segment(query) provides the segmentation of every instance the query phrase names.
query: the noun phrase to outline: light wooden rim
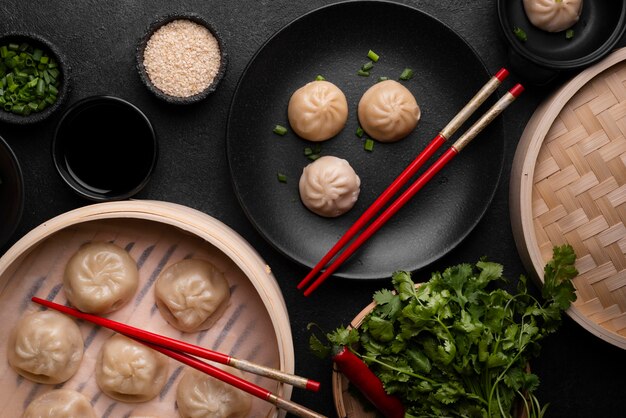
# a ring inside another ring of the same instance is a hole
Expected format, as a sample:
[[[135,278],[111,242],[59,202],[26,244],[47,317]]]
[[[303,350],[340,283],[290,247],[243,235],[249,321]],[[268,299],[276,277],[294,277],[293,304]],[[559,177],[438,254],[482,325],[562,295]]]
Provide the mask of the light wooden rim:
[[[565,105],[581,88],[597,75],[626,59],[626,48],[620,48],[595,65],[586,69],[558,90],[538,107],[532,116],[523,132],[514,157],[510,180],[510,217],[516,245],[521,258],[527,270],[534,275],[537,280],[543,282],[544,261],[537,250],[538,244],[533,223],[532,202],[532,191],[536,161],[541,147],[550,127]],[[619,347],[626,349],[626,338],[607,330],[591,320],[586,316],[575,306],[571,306],[567,312],[570,317],[592,333],[602,339]]]
[[[84,222],[104,219],[127,218],[149,220],[173,226],[202,238],[230,257],[249,279],[260,296],[272,321],[277,340],[281,370],[294,374],[295,360],[292,336],[286,305],[279,287],[270,269],[257,252],[236,232],[215,218],[194,209],[177,204],[158,201],[137,200],[99,203],[72,210],[49,220],[32,230],[14,244],[0,259],[0,277],[19,258],[27,254],[38,244],[53,234],[67,227]],[[290,399],[292,391],[291,385],[281,384],[277,394],[286,399]],[[284,416],[284,411],[273,414]]]

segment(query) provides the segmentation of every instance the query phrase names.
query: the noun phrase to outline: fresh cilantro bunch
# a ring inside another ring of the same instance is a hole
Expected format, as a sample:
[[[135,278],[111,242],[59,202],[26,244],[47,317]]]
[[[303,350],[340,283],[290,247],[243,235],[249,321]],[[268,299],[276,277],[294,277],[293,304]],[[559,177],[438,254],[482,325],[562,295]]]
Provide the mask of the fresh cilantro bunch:
[[[416,287],[409,272],[396,272],[392,278],[395,291],[382,290],[375,293],[376,306],[358,329],[340,328],[326,336],[333,345],[358,347],[358,354],[382,381],[387,392],[402,399],[409,417],[515,417],[515,407],[525,408],[530,418],[543,416],[548,405],[542,407],[533,394],[539,383],[538,377],[529,371],[529,360],[539,354],[541,340],[559,327],[562,313],[576,298],[571,280],[577,273],[574,266],[575,256],[573,249],[567,245],[554,248],[553,258],[545,267],[541,302],[528,292],[526,277],[520,277],[516,295],[494,285],[503,281],[503,266],[482,260],[475,265],[463,264],[448,268],[442,273],[434,273],[428,282]]]

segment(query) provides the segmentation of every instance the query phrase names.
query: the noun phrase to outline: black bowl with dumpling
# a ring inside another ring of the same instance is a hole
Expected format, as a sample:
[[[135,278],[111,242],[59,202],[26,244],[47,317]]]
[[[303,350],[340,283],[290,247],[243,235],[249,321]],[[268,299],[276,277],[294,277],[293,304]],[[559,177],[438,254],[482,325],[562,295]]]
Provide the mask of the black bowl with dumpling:
[[[497,11],[503,38],[509,46],[509,64],[514,74],[532,84],[547,84],[559,74],[581,69],[599,60],[614,49],[622,38],[626,29],[626,1],[603,1],[583,0],[579,18],[574,24],[566,29],[555,32],[549,32],[534,25],[529,18],[523,1],[497,0]],[[549,11],[544,11],[546,18],[558,17],[558,11],[552,11],[553,15],[548,15]],[[539,3],[544,0],[532,0]]]

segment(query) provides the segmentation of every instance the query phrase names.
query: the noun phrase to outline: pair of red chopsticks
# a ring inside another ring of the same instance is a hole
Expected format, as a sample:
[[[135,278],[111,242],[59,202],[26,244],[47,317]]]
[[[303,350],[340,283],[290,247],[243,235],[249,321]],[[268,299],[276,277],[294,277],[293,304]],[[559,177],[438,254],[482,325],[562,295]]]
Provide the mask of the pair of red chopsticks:
[[[402,207],[439,171],[451,160],[518,97],[524,90],[521,84],[516,84],[483,115],[447,150],[428,168],[357,237],[337,256],[341,249],[349,243],[400,189],[410,179],[447,139],[451,137],[463,124],[500,85],[504,79],[508,76],[509,72],[503,68],[496,73],[446,126],[406,168],[358,219],[298,285],[298,290],[303,288],[336,256],[336,258],[304,292],[305,297],[309,295],[340,267],[342,263],[346,260]]]
[[[307,418],[325,418],[325,417],[294,402],[280,397],[265,389],[196,358],[200,357],[269,378],[301,388],[317,391],[320,385],[318,382],[236,358],[179,340],[156,334],[121,323],[105,318],[85,313],[63,305],[33,296],[32,301],[47,307],[75,317],[118,332],[170,357],[205,373],[272,404],[281,409],[300,417]]]

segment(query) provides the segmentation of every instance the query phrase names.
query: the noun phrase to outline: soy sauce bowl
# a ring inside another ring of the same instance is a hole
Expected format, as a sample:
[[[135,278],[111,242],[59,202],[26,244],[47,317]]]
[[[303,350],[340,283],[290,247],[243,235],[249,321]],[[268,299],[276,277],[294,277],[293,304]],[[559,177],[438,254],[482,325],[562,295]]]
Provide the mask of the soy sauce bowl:
[[[77,193],[83,197],[93,201],[124,200],[134,195],[144,188],[150,179],[158,158],[158,142],[153,126],[145,114],[133,104],[120,98],[109,96],[92,96],[84,99],[72,105],[62,116],[55,131],[52,144],[52,155],[55,166],[62,179]]]

